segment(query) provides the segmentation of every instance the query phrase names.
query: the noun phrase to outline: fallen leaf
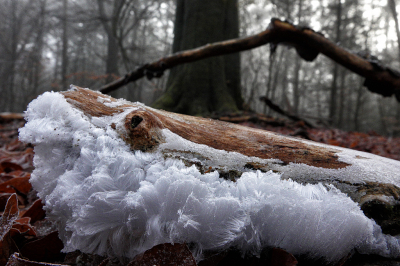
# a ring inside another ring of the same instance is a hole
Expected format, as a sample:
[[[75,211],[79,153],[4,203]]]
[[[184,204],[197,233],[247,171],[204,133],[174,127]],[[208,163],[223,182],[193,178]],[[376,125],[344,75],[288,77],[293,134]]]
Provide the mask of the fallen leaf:
[[[64,254],[60,252],[63,248],[63,242],[59,239],[57,230],[45,236],[33,241],[26,243],[21,249],[21,254],[25,257],[31,260],[36,261],[50,262],[52,261],[63,260]]]
[[[1,221],[0,222],[0,230],[3,229],[4,226],[6,226],[15,220],[18,215],[18,202],[17,195],[14,193],[8,198],[5,209],[4,210]],[[3,233],[7,233],[5,232],[0,232]]]
[[[17,196],[14,192],[8,199],[2,216],[0,222],[0,265],[5,265],[10,255],[14,252],[18,250],[16,245],[11,236],[10,231],[14,222],[18,216],[18,201]]]
[[[11,238],[12,237],[17,234],[31,236],[36,236],[36,233],[34,229],[30,224],[30,218],[28,217],[23,217],[25,218],[20,218],[15,220],[12,225],[12,227],[10,230],[11,234]]]
[[[46,214],[44,210],[43,209],[43,204],[41,200],[42,199],[37,199],[30,207],[30,208],[25,211],[24,212],[21,217],[30,217],[31,219],[31,224],[34,224],[36,221],[44,219]]]
[[[2,238],[0,242],[0,264],[1,266],[6,265],[7,262],[11,254],[12,254],[17,251],[18,251],[18,248],[14,241],[10,235],[9,230]]]
[[[10,151],[6,150],[2,147],[0,150],[0,163],[6,162],[10,162],[18,165],[22,167],[22,169],[26,171],[30,171],[33,170],[33,158],[34,152],[32,148],[26,148],[26,150],[22,151]]]
[[[15,163],[11,162],[10,162],[5,161],[0,163],[0,173],[4,172],[7,173],[14,172],[12,171],[22,170],[23,168],[19,165]]]
[[[294,256],[290,253],[282,249],[278,248],[273,248],[271,252],[271,266],[293,266],[297,265],[298,262]]]
[[[10,258],[6,266],[64,266],[64,264],[60,264],[48,263],[32,261],[25,259],[21,258],[19,254],[20,253],[14,253]]]
[[[26,144],[21,142],[18,138],[17,138],[5,145],[5,149],[9,151],[23,151],[25,150],[27,145]]]
[[[8,173],[2,172],[4,173],[0,173],[0,184],[7,181],[11,180],[12,178],[21,177],[28,177],[28,179],[31,175],[31,173],[25,171],[17,170],[18,171],[13,171]]]
[[[330,139],[326,142],[330,145],[339,146],[341,146],[341,144],[338,140],[334,139]]]
[[[6,206],[8,200],[12,194],[13,193],[0,193],[0,212],[3,212]]]
[[[168,243],[164,244],[161,244],[154,247],[135,257],[127,266],[151,266],[172,265],[193,266],[197,265],[193,257],[191,252],[186,244],[181,244],[177,243],[173,244]]]
[[[32,187],[29,181],[29,177],[16,177],[0,184],[0,193],[13,193],[17,192],[17,191],[21,193],[26,194],[30,191]]]
[[[14,221],[16,223],[25,224],[29,224],[31,219],[29,218],[31,217],[21,217],[23,218],[19,218]]]

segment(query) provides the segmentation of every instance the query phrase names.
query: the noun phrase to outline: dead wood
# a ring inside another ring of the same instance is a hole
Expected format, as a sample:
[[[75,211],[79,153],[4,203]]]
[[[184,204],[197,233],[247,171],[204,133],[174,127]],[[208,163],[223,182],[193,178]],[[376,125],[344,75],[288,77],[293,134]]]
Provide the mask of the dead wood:
[[[251,113],[249,114],[244,114],[240,115],[234,114],[226,114],[222,116],[215,115],[210,117],[210,118],[232,123],[244,123],[249,122],[253,123],[258,124],[268,125],[276,127],[282,127],[289,126],[286,119],[282,119],[270,117],[263,114],[257,113]]]
[[[216,149],[240,153],[247,156],[257,157],[263,159],[278,159],[285,165],[292,163],[302,163],[313,166],[334,169],[345,167],[349,165],[338,160],[337,150],[329,148],[311,145],[297,139],[280,136],[274,133],[215,120],[178,114],[149,108],[141,108],[125,116],[125,127],[128,134],[122,137],[133,149],[145,151],[154,149],[159,144],[163,142],[161,129],[168,129],[174,133],[188,140],[198,144],[203,144]],[[123,111],[129,105],[124,105],[116,107],[109,107],[98,101],[98,97],[105,96],[94,91],[79,89],[77,91],[61,92],[70,103],[88,115],[97,117],[114,115]],[[263,168],[263,166],[253,164],[251,168]],[[113,97],[110,101],[116,101]]]
[[[309,122],[299,117],[289,113],[290,112],[285,111],[279,106],[274,103],[268,98],[265,96],[262,97],[260,97],[261,102],[262,101],[270,108],[274,111],[282,115],[287,117],[293,121],[298,122],[304,122],[305,125],[311,128],[312,128],[316,127]]]
[[[15,120],[24,120],[24,116],[25,117],[23,113],[13,113],[3,112],[5,113],[0,113],[0,122],[3,122]]]
[[[386,96],[392,96],[394,93],[400,102],[400,73],[388,67],[384,66],[375,58],[370,56],[366,57],[353,53],[339,46],[326,38],[320,33],[306,27],[298,27],[288,22],[273,18],[266,30],[249,37],[229,40],[206,45],[201,47],[176,53],[140,67],[121,78],[111,83],[105,85],[99,89],[103,93],[108,93],[145,76],[150,79],[154,77],[160,77],[166,69],[169,69],[181,64],[197,61],[210,57],[239,52],[255,48],[270,43],[273,52],[278,44],[282,44],[291,46],[295,48],[300,57],[307,61],[312,61],[321,53],[350,70],[365,78],[364,85],[371,91]]]
[[[368,217],[375,219],[385,233],[396,235],[400,233],[399,211],[396,206],[400,200],[400,187],[396,184],[400,177],[400,162],[370,154],[285,136],[262,130],[242,126],[225,122],[173,113],[154,109],[141,104],[118,100],[94,91],[76,87],[75,89],[62,93],[68,102],[90,120],[94,117],[113,116],[126,112],[117,125],[111,122],[103,127],[114,129],[129,146],[133,152],[140,150],[148,153],[159,152],[166,158],[172,158],[180,160],[188,166],[195,166],[202,173],[219,171],[219,177],[236,181],[244,172],[257,170],[262,172],[273,171],[282,174],[282,178],[289,178],[297,182],[314,184],[320,182],[330,187],[334,186],[360,205]]]

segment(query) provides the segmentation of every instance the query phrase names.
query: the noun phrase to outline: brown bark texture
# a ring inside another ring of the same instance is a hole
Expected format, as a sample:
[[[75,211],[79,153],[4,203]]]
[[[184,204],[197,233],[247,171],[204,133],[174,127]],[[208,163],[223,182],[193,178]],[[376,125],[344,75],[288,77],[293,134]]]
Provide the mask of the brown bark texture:
[[[341,47],[326,38],[320,33],[306,27],[298,27],[288,22],[273,18],[270,24],[266,30],[250,37],[229,40],[206,45],[198,48],[179,52],[156,61],[142,66],[117,80],[100,88],[101,93],[108,93],[126,84],[147,76],[147,78],[160,77],[166,69],[169,69],[181,64],[188,63],[215,56],[239,52],[251,49],[270,43],[273,51],[279,44],[288,45],[294,47],[301,58],[307,61],[312,61],[321,53],[355,73],[365,78],[364,85],[371,91],[386,96],[392,96],[394,93],[400,102],[400,73],[388,67],[382,65],[379,61],[374,58],[364,58]]]
[[[346,167],[348,164],[339,161],[335,149],[309,145],[302,141],[281,136],[270,132],[219,121],[204,118],[185,115],[147,108],[145,109],[140,109],[127,115],[125,122],[125,127],[129,135],[123,137],[131,146],[133,150],[140,150],[145,151],[152,150],[163,141],[160,131],[162,129],[168,129],[174,133],[186,139],[199,144],[203,144],[216,149],[240,153],[247,156],[252,156],[264,159],[278,159],[282,161],[282,164],[297,163],[302,163],[318,167],[334,169]],[[75,106],[88,115],[96,117],[108,116],[123,112],[124,108],[129,107],[129,105],[122,105],[118,107],[108,107],[96,100],[101,94],[96,92],[87,90],[83,91],[69,91],[63,92],[63,95]],[[257,165],[252,168],[262,168],[265,166]]]

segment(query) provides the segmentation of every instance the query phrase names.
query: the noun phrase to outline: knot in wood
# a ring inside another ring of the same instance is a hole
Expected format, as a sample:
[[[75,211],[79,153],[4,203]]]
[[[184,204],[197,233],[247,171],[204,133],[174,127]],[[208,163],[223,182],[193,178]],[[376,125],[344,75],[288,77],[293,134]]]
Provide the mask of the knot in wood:
[[[121,134],[121,137],[130,145],[132,150],[136,150],[147,151],[151,150],[157,147],[160,143],[164,142],[164,138],[161,132],[163,125],[159,119],[155,116],[146,110],[142,109],[139,109],[132,112],[125,117],[125,128],[126,132]]]

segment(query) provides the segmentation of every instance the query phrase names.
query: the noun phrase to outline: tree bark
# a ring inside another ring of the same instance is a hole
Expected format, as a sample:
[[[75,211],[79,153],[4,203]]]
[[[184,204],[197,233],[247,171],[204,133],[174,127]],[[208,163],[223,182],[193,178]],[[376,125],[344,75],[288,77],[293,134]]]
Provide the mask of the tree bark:
[[[340,127],[338,128],[343,128],[344,121],[344,117],[346,102],[345,91],[346,73],[343,68],[340,68],[339,73],[340,82],[339,89],[339,103],[338,110],[339,112],[337,118],[337,125]]]
[[[356,131],[360,131],[361,127],[359,119],[360,112],[362,107],[363,89],[362,81],[360,79],[359,85],[357,91],[357,96],[355,105],[354,118],[354,130]]]
[[[108,17],[105,11],[104,0],[98,0],[99,13],[102,24],[107,36],[107,46],[106,69],[106,84],[111,82],[115,80],[115,78],[119,75],[118,66],[118,58],[119,54],[117,37],[116,36],[116,31],[118,20],[122,6],[124,5],[124,1],[114,1],[112,13],[111,17]]]
[[[398,48],[398,56],[400,60],[400,28],[397,11],[396,8],[396,4],[395,0],[388,0],[388,5],[393,17],[395,24]]]
[[[63,0],[63,15],[62,20],[63,18],[62,26],[63,24],[62,43],[62,60],[61,81],[63,90],[69,89],[68,88],[67,74],[68,70],[68,25],[67,16],[68,4],[68,0]]]
[[[182,113],[196,115],[200,115],[216,111],[234,111],[242,108],[243,101],[241,97],[240,82],[240,54],[231,54],[225,56],[212,58],[191,64],[178,67],[171,72],[168,80],[166,93],[157,100],[154,104],[155,107]],[[238,9],[236,0],[221,1],[209,0],[182,0],[177,2],[177,6],[174,41],[173,48],[174,52],[190,49],[209,43],[238,37],[239,24],[238,21]]]
[[[337,85],[338,73],[339,67],[337,63],[333,62],[334,65],[333,70],[333,76],[330,95],[330,104],[329,115],[330,121],[332,125],[336,123],[337,100]],[[336,32],[335,43],[339,43],[341,39],[341,35],[342,5],[341,0],[337,0],[336,17]]]

